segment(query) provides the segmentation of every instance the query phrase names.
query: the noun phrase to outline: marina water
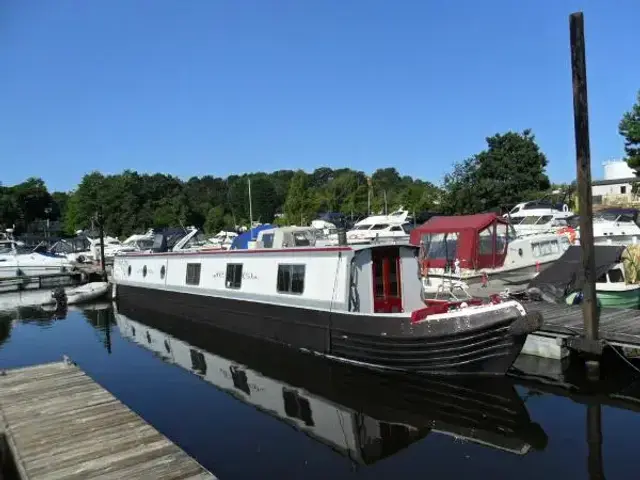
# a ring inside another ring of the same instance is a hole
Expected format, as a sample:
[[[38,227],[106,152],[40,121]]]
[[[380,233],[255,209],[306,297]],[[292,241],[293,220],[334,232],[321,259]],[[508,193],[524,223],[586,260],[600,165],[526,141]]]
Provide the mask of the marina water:
[[[27,307],[0,314],[0,370],[55,361],[66,355],[93,378],[221,479],[286,478],[386,478],[402,475],[436,478],[538,479],[544,478],[637,478],[636,434],[640,425],[640,384],[631,369],[615,361],[598,388],[586,386],[567,373],[563,388],[557,384],[541,385],[526,375],[468,381],[384,375],[332,363],[318,357],[285,350],[197,325],[186,318],[166,317],[134,310],[124,312],[108,302],[57,313]],[[565,386],[583,389],[580,395],[572,396]]]

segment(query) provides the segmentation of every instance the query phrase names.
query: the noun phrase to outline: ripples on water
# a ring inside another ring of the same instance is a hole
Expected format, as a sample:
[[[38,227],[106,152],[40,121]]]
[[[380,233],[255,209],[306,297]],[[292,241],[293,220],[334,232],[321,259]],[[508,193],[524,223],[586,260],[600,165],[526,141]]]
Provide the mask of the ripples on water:
[[[404,475],[438,479],[469,478],[497,479],[590,478],[636,478],[637,436],[640,426],[640,387],[628,368],[611,358],[596,389],[585,383],[572,367],[556,375],[552,383],[542,386],[533,379],[483,379],[459,381],[376,374],[200,326],[185,319],[133,311],[114,312],[109,303],[57,314],[36,309],[22,309],[0,314],[0,369],[61,360],[63,353],[71,357],[81,368],[223,480],[263,478],[387,478]],[[529,358],[528,367],[549,372],[558,366]],[[572,397],[558,383],[572,386],[577,393]],[[603,440],[601,450],[597,441],[600,427]],[[591,429],[591,449],[588,444],[587,429]]]

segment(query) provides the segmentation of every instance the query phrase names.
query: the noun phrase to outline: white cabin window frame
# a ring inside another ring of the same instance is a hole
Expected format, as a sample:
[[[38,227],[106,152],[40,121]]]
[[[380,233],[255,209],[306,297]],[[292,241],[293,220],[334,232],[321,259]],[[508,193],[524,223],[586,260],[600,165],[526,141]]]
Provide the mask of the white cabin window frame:
[[[537,242],[532,242],[531,245],[533,257],[543,257],[559,253],[560,251],[560,246],[557,240],[549,240]]]
[[[301,295],[304,294],[306,270],[306,264],[278,264],[276,287],[277,292],[283,294]]]
[[[186,267],[185,282],[186,285],[197,286],[200,284],[201,268],[202,267],[201,263],[187,263]]]
[[[233,289],[240,289],[242,285],[243,263],[227,263],[225,279],[225,284],[226,288]]]

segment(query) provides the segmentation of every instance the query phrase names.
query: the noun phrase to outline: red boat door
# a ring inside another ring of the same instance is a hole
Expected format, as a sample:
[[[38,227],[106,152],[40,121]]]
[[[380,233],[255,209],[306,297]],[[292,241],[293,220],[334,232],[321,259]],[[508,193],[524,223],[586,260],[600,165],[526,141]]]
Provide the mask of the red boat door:
[[[374,313],[399,313],[403,311],[402,302],[400,274],[400,256],[398,247],[372,248],[372,264],[374,307]]]

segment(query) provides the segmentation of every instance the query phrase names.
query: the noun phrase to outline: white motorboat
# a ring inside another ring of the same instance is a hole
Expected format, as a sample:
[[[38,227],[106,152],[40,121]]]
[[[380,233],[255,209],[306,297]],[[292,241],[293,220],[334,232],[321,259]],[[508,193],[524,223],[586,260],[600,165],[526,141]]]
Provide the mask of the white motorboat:
[[[636,222],[637,211],[635,212],[631,209],[621,209],[611,208],[595,213],[593,217],[593,225],[594,243],[597,245],[618,245],[622,246],[633,245],[640,243],[640,228]]]
[[[74,265],[64,256],[60,256],[49,254],[38,253],[25,248],[13,240],[4,240],[0,242],[0,278],[30,277],[51,274],[65,273],[74,270]]]
[[[221,231],[207,240],[210,246],[205,246],[205,248],[216,248],[228,250],[235,239],[239,235],[235,232],[225,231]]]
[[[356,223],[351,230],[347,231],[347,243],[352,244],[387,243],[408,243],[409,239],[409,235],[413,226],[408,211],[401,208],[388,215],[377,215],[368,217]]]
[[[575,215],[566,204],[554,204],[550,202],[540,201],[530,201],[521,203],[515,206],[509,213],[502,216],[509,220],[515,231],[520,236],[527,235],[545,233],[561,228],[567,225],[567,219]]]
[[[439,298],[457,290],[473,296],[485,296],[511,288],[523,288],[539,272],[561,257],[571,244],[570,238],[566,235],[554,233],[524,236],[518,236],[506,219],[490,213],[476,215],[441,217],[435,217],[411,232],[411,244],[420,246],[419,262],[424,298]]]
[[[64,289],[67,305],[71,305],[93,301],[105,296],[109,290],[110,284],[107,282],[92,282],[79,286]],[[52,292],[47,300],[42,302],[42,305],[53,305],[57,303],[56,292]]]

